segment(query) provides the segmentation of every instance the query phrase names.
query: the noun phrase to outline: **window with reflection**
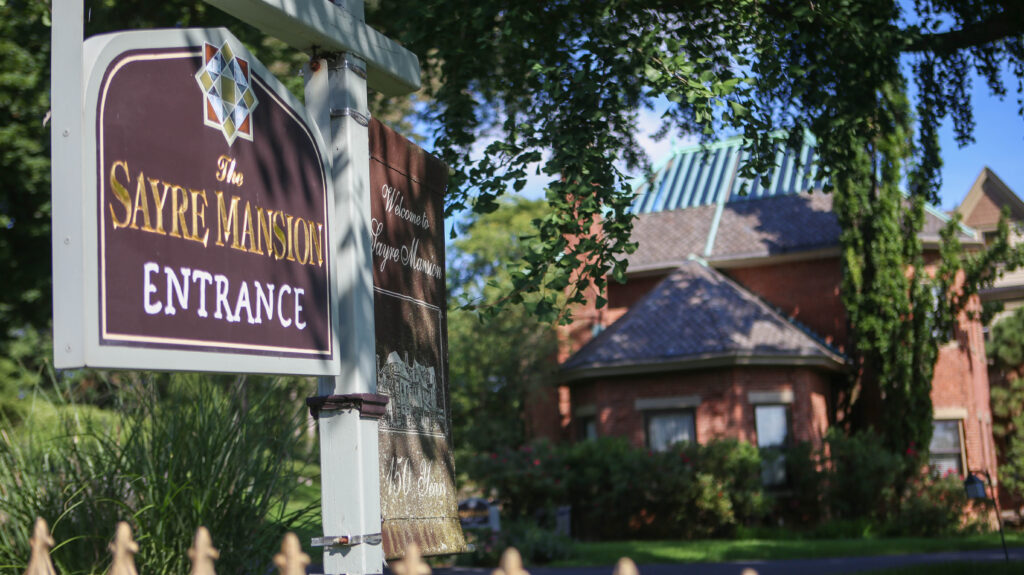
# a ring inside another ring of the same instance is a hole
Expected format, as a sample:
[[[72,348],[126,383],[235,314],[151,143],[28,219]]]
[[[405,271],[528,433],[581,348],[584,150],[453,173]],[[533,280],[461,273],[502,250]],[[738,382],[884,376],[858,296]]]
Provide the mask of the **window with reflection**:
[[[933,433],[929,449],[929,462],[938,473],[942,476],[955,473],[961,476],[964,474],[962,448],[962,420],[954,419],[952,420],[934,420],[933,425]]]
[[[647,444],[649,448],[655,451],[666,451],[674,444],[684,442],[691,442],[696,440],[695,425],[695,414],[693,409],[682,410],[651,412],[646,415],[646,428]]]
[[[786,483],[785,457],[783,451],[789,442],[790,415],[788,405],[755,405],[755,428],[757,439],[757,443],[762,455],[762,484],[766,486],[780,486]]]

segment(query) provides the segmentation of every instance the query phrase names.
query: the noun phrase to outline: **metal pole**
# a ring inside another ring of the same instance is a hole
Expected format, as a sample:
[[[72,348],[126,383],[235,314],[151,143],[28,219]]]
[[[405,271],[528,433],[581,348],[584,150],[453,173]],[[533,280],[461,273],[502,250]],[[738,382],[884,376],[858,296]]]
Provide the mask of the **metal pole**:
[[[989,486],[992,491],[992,499],[994,503],[997,515],[997,524],[999,528],[1004,556],[1007,563],[1009,563],[1009,559],[1008,550],[1006,545],[1004,532],[1001,517],[1001,512],[998,501],[998,494],[991,478],[990,472],[986,469],[984,470]]]

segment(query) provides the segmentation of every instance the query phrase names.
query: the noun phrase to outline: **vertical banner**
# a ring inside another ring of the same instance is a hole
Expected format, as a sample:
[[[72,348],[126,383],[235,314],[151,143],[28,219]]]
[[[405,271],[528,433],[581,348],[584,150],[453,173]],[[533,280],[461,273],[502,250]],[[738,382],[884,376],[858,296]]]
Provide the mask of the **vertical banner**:
[[[379,437],[383,544],[386,558],[400,557],[409,544],[415,542],[426,555],[463,552],[465,543],[458,517],[451,437],[448,377],[444,245],[443,197],[447,183],[447,168],[443,163],[374,119],[369,126],[370,159],[371,225],[376,333],[377,392],[389,396],[386,416],[381,420]]]

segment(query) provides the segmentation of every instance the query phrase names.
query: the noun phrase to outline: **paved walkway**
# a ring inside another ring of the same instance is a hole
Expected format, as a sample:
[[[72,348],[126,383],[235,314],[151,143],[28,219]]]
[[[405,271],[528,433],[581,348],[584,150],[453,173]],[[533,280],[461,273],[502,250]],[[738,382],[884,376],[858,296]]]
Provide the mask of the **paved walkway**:
[[[759,561],[745,561],[713,563],[667,564],[639,565],[640,575],[754,575],[748,571],[744,574],[744,569],[751,569],[758,575],[810,575],[852,573],[904,566],[934,563],[1004,561],[1004,552],[1000,549],[973,551],[955,551],[939,553],[820,559],[806,559]],[[613,566],[598,567],[570,567],[566,568],[544,567],[527,568],[531,575],[611,575]],[[492,569],[455,567],[432,570],[435,575],[490,575]],[[1024,547],[1009,549],[1010,561],[1024,561]]]

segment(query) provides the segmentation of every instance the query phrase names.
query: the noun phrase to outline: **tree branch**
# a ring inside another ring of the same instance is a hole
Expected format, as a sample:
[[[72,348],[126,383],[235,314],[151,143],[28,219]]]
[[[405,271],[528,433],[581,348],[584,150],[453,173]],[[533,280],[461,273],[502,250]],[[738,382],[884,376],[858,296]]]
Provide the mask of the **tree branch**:
[[[904,52],[931,52],[939,56],[948,55],[964,49],[986,45],[1006,38],[1024,35],[1024,3],[1011,0],[1000,2],[1002,12],[991,16],[981,21],[968,24],[961,28],[940,33],[926,34],[916,34]]]

